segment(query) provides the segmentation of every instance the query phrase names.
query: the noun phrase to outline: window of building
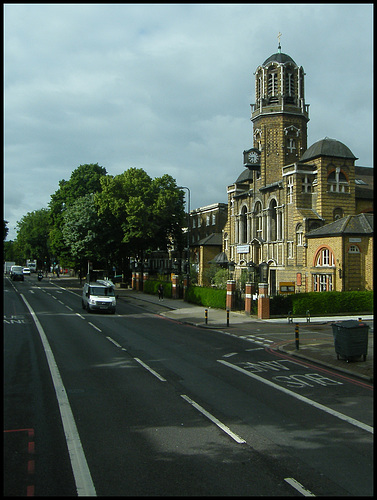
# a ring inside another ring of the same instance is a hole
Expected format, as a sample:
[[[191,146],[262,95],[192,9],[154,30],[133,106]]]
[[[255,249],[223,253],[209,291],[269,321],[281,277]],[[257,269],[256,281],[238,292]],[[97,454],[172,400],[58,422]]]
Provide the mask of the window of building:
[[[256,237],[262,238],[262,225],[263,227],[262,221],[263,223],[262,214],[262,206],[260,202],[256,202],[254,211],[256,226]]]
[[[344,193],[349,191],[349,185],[345,175],[338,166],[335,170],[330,173],[327,179],[328,188],[328,192],[333,192]]]
[[[224,251],[226,252],[228,249],[228,233],[225,233],[224,236]]]
[[[201,226],[201,218],[199,215],[198,220],[198,228],[202,227]]]
[[[291,259],[292,257],[293,259],[293,243],[294,242],[291,241],[287,242],[287,257]]]
[[[291,175],[287,177],[287,199],[288,203],[292,203],[293,201],[293,176]]]
[[[268,96],[270,97],[270,101],[272,100],[276,100],[278,92],[277,85],[277,73],[275,72],[271,72],[268,76]]]
[[[315,265],[318,267],[334,267],[335,265],[335,260],[334,255],[330,249],[326,247],[322,247],[317,253],[315,261]]]
[[[214,212],[212,215],[212,225],[215,225],[216,223],[216,215]]]
[[[269,208],[269,213],[270,233],[270,240],[272,241],[276,241],[277,237],[277,204],[276,200],[271,200],[271,202]]]
[[[206,215],[206,226],[209,226],[210,224],[210,216],[208,215]]]
[[[288,72],[286,75],[286,92],[287,96],[292,97],[294,94],[294,77],[293,73]]]
[[[348,248],[348,253],[358,253],[356,254],[360,253],[360,250],[358,246],[356,245],[350,245],[349,250]]]
[[[192,217],[192,228],[196,228],[196,217]]]
[[[318,292],[332,291],[333,289],[333,276],[330,274],[314,274],[313,277],[313,291]]]
[[[299,224],[296,229],[296,234],[297,246],[302,246],[303,244],[303,226],[300,224]]]
[[[240,243],[247,243],[247,207],[243,206],[241,211],[240,218],[240,223],[239,227],[240,231],[239,239]]]

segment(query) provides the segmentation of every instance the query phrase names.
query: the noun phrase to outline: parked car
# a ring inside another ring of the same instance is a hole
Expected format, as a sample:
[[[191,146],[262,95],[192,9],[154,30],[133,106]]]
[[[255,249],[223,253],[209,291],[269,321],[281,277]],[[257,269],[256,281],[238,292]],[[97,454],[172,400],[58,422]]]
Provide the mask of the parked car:
[[[108,280],[98,280],[95,282],[84,284],[82,296],[82,308],[87,310],[88,312],[95,311],[108,311],[113,314],[116,312],[116,297],[114,291],[114,284]]]
[[[26,267],[24,268],[23,269],[23,274],[26,275],[30,275],[31,273],[30,268]]]
[[[13,267],[12,265],[10,272],[10,276],[13,281],[20,280],[20,281],[24,281],[23,267],[14,265]]]

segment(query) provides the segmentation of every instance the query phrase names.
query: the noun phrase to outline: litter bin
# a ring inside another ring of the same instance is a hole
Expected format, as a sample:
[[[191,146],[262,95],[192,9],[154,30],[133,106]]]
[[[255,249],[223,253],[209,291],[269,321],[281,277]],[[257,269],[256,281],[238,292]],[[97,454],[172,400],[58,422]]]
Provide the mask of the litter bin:
[[[340,355],[349,362],[350,358],[362,356],[365,362],[366,358],[368,345],[368,336],[369,326],[360,321],[354,320],[348,320],[335,323],[332,326],[335,350],[337,355],[338,360]]]

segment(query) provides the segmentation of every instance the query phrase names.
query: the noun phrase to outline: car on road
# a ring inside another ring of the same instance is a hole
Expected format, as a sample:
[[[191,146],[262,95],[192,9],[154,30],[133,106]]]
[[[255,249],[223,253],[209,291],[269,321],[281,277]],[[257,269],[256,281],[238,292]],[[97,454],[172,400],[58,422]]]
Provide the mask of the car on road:
[[[31,273],[30,268],[26,267],[24,268],[23,269],[23,274],[26,275],[30,275]]]
[[[10,276],[13,281],[20,280],[20,281],[24,281],[23,267],[14,265],[13,267],[12,265],[10,272]]]
[[[114,284],[109,280],[98,280],[95,282],[88,282],[84,284],[82,295],[82,308],[87,310],[88,312],[95,311],[107,311],[114,314],[116,310],[116,297],[114,291]]]

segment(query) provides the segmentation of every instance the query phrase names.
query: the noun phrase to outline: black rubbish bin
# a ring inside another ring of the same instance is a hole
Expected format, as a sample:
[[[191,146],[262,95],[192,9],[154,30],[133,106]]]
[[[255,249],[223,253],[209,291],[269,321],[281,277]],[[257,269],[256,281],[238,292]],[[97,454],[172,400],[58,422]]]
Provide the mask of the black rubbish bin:
[[[340,357],[345,358],[348,363],[351,358],[356,357],[363,356],[364,362],[366,359],[368,344],[368,336],[369,326],[360,321],[354,320],[345,320],[347,321],[342,321],[332,324],[335,350],[337,355],[337,360]]]

